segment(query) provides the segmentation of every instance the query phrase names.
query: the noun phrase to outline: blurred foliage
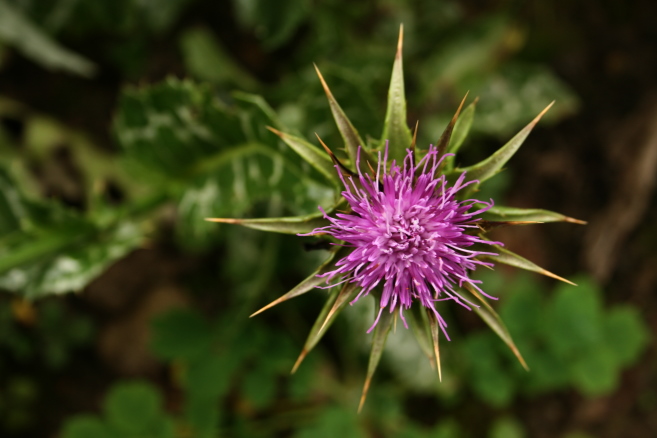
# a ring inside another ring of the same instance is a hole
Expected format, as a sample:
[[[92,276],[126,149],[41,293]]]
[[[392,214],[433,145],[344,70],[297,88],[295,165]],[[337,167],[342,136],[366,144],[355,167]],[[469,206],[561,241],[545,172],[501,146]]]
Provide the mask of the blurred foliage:
[[[320,361],[316,355],[310,356],[293,376],[288,375],[297,348],[287,333],[267,327],[256,321],[246,325],[234,314],[212,322],[193,310],[174,310],[153,321],[154,334],[152,348],[155,354],[170,365],[169,396],[181,401],[174,414],[164,412],[162,406],[162,395],[148,382],[119,382],[109,390],[102,407],[103,417],[86,414],[74,416],[66,421],[61,432],[63,438],[74,438],[80,436],[133,436],[174,437],[266,437],[291,432],[294,438],[342,436],[352,438],[369,437],[378,431],[386,436],[409,438],[456,438],[468,436],[456,420],[443,418],[431,427],[423,426],[409,420],[395,390],[377,391],[362,414],[358,415],[352,407],[359,394],[360,379],[340,379],[326,361]],[[489,437],[523,437],[522,427],[515,421],[503,418],[491,424]]]
[[[490,430],[489,434],[489,438],[524,438],[526,435],[522,426],[516,420],[509,418],[502,417],[495,421]]]
[[[108,436],[126,436],[128,430],[153,436],[230,437],[263,437],[294,430],[294,437],[329,436],[366,437],[378,430],[396,431],[393,436],[417,438],[466,436],[454,421],[440,421],[430,428],[420,426],[406,419],[396,391],[376,390],[364,414],[357,416],[352,408],[358,394],[360,381],[356,378],[341,380],[321,356],[311,355],[294,376],[287,375],[298,348],[288,333],[263,325],[255,319],[246,325],[241,315],[233,314],[211,321],[192,310],[174,310],[153,321],[154,336],[151,347],[156,356],[170,365],[170,392],[182,392],[181,404],[172,415],[162,410],[161,395],[150,384],[118,382],[106,396],[103,419],[84,414],[70,418],[63,427],[63,437],[76,437],[97,429]],[[498,407],[508,406],[516,396],[532,397],[542,393],[574,387],[589,397],[605,394],[617,387],[619,370],[635,361],[646,345],[647,329],[632,307],[616,305],[605,311],[601,306],[599,291],[586,277],[578,277],[579,287],[563,285],[557,287],[551,298],[546,298],[539,284],[523,274],[504,287],[500,312],[509,322],[509,328],[531,367],[531,372],[524,371],[493,333],[475,333],[460,341],[461,356],[446,360],[445,381],[439,384],[423,374],[425,388],[435,388],[452,400],[451,412],[457,412],[467,401],[449,394],[449,386],[468,388],[482,401]],[[409,360],[428,362],[416,345],[410,353],[401,353],[399,344],[391,341],[385,360],[393,371],[409,367]],[[525,437],[524,427],[517,420],[501,417],[490,424],[488,435],[492,438]],[[362,317],[346,318],[348,327],[338,328],[350,332],[368,325],[361,308]],[[342,347],[348,349],[367,351],[366,344],[350,346],[346,342]],[[407,376],[400,374],[400,382],[408,386]],[[395,338],[408,334],[403,330],[391,336]]]
[[[315,391],[330,392],[330,385],[338,383],[319,379],[315,361],[311,360],[292,378],[288,375],[295,349],[291,339],[283,333],[255,323],[247,326],[228,316],[212,323],[193,310],[175,310],[158,318],[153,322],[154,334],[152,348],[157,357],[170,363],[175,391],[182,391],[183,400],[179,415],[173,416],[163,413],[160,394],[146,382],[130,383],[120,382],[109,391],[104,406],[105,418],[101,420],[85,414],[71,418],[63,427],[62,437],[73,438],[97,429],[108,436],[143,436],[166,437],[170,436],[215,437],[219,436],[246,437],[267,436],[281,430],[296,430],[295,436],[335,436],[336,432],[352,437],[366,436],[357,432],[355,412],[339,405],[324,407],[316,402],[308,405],[306,400],[315,398],[310,395]],[[268,420],[257,419],[264,413],[268,413]]]
[[[99,156],[95,144],[78,139],[81,135],[7,102],[1,115],[18,119],[34,130],[36,138],[63,137],[84,177],[61,189],[83,206],[82,211],[43,196],[40,178],[29,170],[33,162],[47,163],[57,146],[36,144],[20,145],[5,135],[0,147],[10,153],[0,169],[3,190],[0,247],[0,286],[31,298],[81,289],[109,265],[146,241],[163,204],[177,204],[176,234],[180,243],[188,249],[204,250],[219,242],[218,227],[203,221],[205,217],[254,215],[256,209],[270,215],[313,213],[318,205],[331,205],[332,193],[325,180],[264,128],[269,125],[311,137],[314,132],[334,143],[337,137],[312,68],[313,59],[320,65],[338,101],[368,139],[377,138],[389,68],[389,48],[397,27],[381,23],[372,39],[356,30],[336,33],[328,30],[364,20],[368,7],[350,7],[346,18],[338,1],[327,2],[311,14],[307,1],[289,1],[281,5],[258,0],[231,3],[241,31],[254,34],[265,53],[298,44],[284,71],[274,72],[278,84],[269,86],[262,72],[247,74],[243,59],[228,51],[208,27],[191,26],[180,32],[179,47],[186,72],[214,86],[172,79],[150,86],[124,88],[114,121],[114,135],[123,152],[117,156]],[[512,60],[524,43],[523,29],[504,13],[480,19],[467,28],[460,25],[464,11],[452,2],[441,2],[440,7],[423,3],[382,3],[378,6],[406,22],[407,81],[415,91],[409,103],[422,122],[421,143],[435,140],[464,92],[482,96],[474,128],[484,135],[506,135],[555,98],[559,102],[548,115],[556,119],[576,109],[576,98],[546,67]],[[140,30],[130,43],[121,38],[106,41],[106,53],[117,53],[118,48],[144,44],[171,28],[195,2],[178,0],[160,8],[153,2],[122,1],[117,3],[60,1],[47,5],[37,2],[3,0],[2,6],[29,21],[44,34],[73,40],[107,31],[110,18],[113,34],[122,36]],[[109,61],[130,77],[138,76],[140,67],[111,55]],[[228,92],[235,86],[262,94],[280,108],[279,115],[258,95]],[[117,206],[107,200],[109,188],[115,187],[127,198]],[[54,50],[30,51],[32,57],[49,56]],[[0,24],[6,35],[24,34]],[[5,38],[5,43],[20,48],[14,40]],[[307,35],[298,43],[297,34]],[[142,58],[140,50],[131,56]]]
[[[215,98],[206,87],[171,79],[160,85],[124,94],[115,123],[116,135],[125,152],[119,162],[125,167],[115,171],[122,180],[128,180],[127,174],[134,175],[129,188],[142,182],[143,186],[131,191],[139,198],[114,207],[99,193],[88,194],[90,209],[83,214],[55,201],[29,197],[21,190],[12,170],[26,180],[33,180],[20,156],[10,158],[4,168],[0,166],[0,183],[3,187],[0,204],[2,218],[0,256],[0,286],[32,298],[55,293],[71,292],[82,288],[110,264],[144,242],[144,231],[163,203],[172,201],[178,204],[180,243],[190,248],[206,248],[216,241],[217,226],[204,221],[205,217],[240,215],[257,206],[267,212],[296,214],[315,211],[317,205],[332,203],[332,193],[312,170],[302,168],[296,155],[281,147],[277,139],[264,128],[268,124],[277,125],[271,109],[257,97],[243,94],[234,107],[228,107]],[[102,187],[115,175],[89,175],[92,188]],[[81,157],[93,162],[97,158]]]
[[[419,144],[435,143],[465,92],[480,97],[473,132],[482,145],[510,135],[553,100],[557,101],[545,120],[558,121],[576,112],[579,98],[548,66],[530,53],[528,30],[505,1],[493,14],[471,15],[460,2],[379,0],[368,2],[289,0],[159,1],[0,0],[0,75],[26,60],[52,72],[25,77],[56,85],[68,74],[82,77],[50,104],[63,112],[51,115],[33,101],[31,86],[0,98],[0,287],[8,293],[0,301],[0,365],[3,387],[0,393],[0,435],[39,429],[45,384],[56,371],[77,369],[76,349],[90,347],[95,329],[90,317],[77,314],[65,301],[23,301],[81,290],[133,250],[164,242],[186,255],[221,256],[212,273],[194,272],[198,282],[216,281],[218,286],[199,288],[221,302],[202,315],[196,310],[178,310],[155,319],[152,351],[171,373],[164,383],[116,379],[96,414],[77,414],[63,421],[61,437],[263,437],[267,436],[455,438],[471,436],[473,428],[495,438],[527,436],[524,424],[496,410],[480,424],[458,414],[474,403],[505,407],[517,399],[574,388],[589,398],[616,390],[620,372],[638,361],[649,335],[637,309],[627,305],[604,306],[602,292],[584,276],[577,287],[559,286],[550,294],[528,277],[519,277],[502,290],[486,289],[501,298],[498,308],[532,371],[525,373],[491,332],[466,335],[445,359],[444,381],[438,385],[424,354],[399,330],[392,336],[383,360],[394,379],[373,392],[363,414],[354,413],[364,370],[346,357],[366,352],[350,338],[354,329],[362,332],[367,310],[350,308],[325,346],[308,358],[292,378],[288,374],[309,324],[300,309],[290,308],[277,328],[245,317],[286,283],[301,278],[322,255],[320,251],[304,253],[284,238],[260,236],[203,221],[210,216],[248,217],[311,213],[334,202],[331,184],[266,129],[267,125],[313,139],[316,132],[329,144],[342,144],[312,65],[318,64],[335,96],[367,142],[379,138],[393,47],[401,21],[405,28],[405,71],[410,125],[420,120]],[[417,393],[439,395],[428,424],[407,397]],[[85,115],[105,104],[115,117],[82,127]],[[498,199],[512,180],[503,172],[490,189]],[[64,112],[71,102],[85,102],[68,116]],[[475,146],[473,155],[485,155],[485,146]]]
[[[318,205],[332,202],[332,192],[318,180],[319,176],[303,170],[299,158],[286,148],[281,148],[276,137],[266,130],[267,125],[278,125],[272,109],[257,96],[240,94],[235,108],[228,108],[213,96],[209,88],[171,79],[160,85],[130,93],[124,93],[115,125],[115,132],[125,152],[124,157],[133,167],[133,174],[144,175],[146,182],[165,188],[167,195],[179,200],[181,242],[196,247],[212,243],[209,238],[218,227],[203,220],[210,217],[241,216],[258,204],[266,201],[268,205],[261,205],[266,211],[296,214],[312,212]]]
[[[589,278],[581,276],[576,279],[578,286],[559,284],[548,298],[534,281],[523,275],[497,292],[502,297],[499,310],[530,368],[530,373],[519,367],[501,344],[494,341],[495,336],[489,333],[480,333],[470,336],[463,344],[463,353],[469,365],[469,383],[480,398],[495,406],[506,406],[519,394],[531,396],[551,391],[574,387],[587,397],[606,395],[618,387],[621,370],[635,362],[646,347],[649,337],[648,328],[634,307],[626,305],[617,305],[604,310],[600,290]]]
[[[62,47],[31,21],[10,3],[5,0],[1,0],[0,5],[0,41],[15,47],[23,54],[46,67],[54,70],[61,69],[85,76],[91,76],[96,68],[91,62],[76,54]]]
[[[0,422],[3,426],[3,429],[9,432],[19,431],[28,428],[30,424],[37,420],[35,412],[40,394],[38,384],[31,378],[27,376],[19,374],[14,374],[4,382],[2,396],[0,399]]]
[[[37,408],[45,390],[41,376],[32,375],[35,365],[50,379],[72,362],[76,352],[85,347],[92,341],[95,331],[94,322],[86,315],[82,315],[66,307],[63,302],[51,299],[33,303],[21,299],[2,297],[0,301],[0,376],[0,385],[3,389],[0,395],[0,425],[9,433],[26,429],[38,421]]]
[[[79,290],[106,269],[110,263],[123,256],[142,242],[142,236],[139,228],[127,218],[119,219],[115,212],[110,220],[104,217],[83,217],[77,212],[49,200],[29,200],[17,186],[9,171],[0,167],[0,185],[4,186],[0,198],[1,211],[3,222],[0,251],[0,287],[7,290],[16,291],[28,298],[35,298],[50,294],[66,293]]]
[[[91,415],[82,415],[71,418],[66,424],[61,434],[61,438],[83,438],[96,437],[100,438],[129,437],[175,438],[173,423],[169,416],[163,413],[161,396],[152,385],[142,382],[123,382],[113,387],[107,396],[104,403],[104,414],[101,418]]]
[[[13,361],[24,365],[34,362],[41,363],[54,370],[58,370],[64,367],[69,360],[72,351],[77,347],[87,345],[93,338],[94,330],[93,323],[87,315],[80,315],[66,308],[64,304],[58,301],[48,300],[35,304],[19,299],[8,300],[3,298],[0,310],[0,350],[2,354],[0,361],[0,370],[6,370]]]

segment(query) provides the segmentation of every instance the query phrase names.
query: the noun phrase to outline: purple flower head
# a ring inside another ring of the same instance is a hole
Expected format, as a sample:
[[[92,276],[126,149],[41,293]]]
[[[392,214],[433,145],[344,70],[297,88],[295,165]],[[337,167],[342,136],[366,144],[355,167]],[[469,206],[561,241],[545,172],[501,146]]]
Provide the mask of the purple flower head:
[[[363,174],[345,177],[340,173],[345,189],[342,194],[350,206],[350,213],[338,213],[333,217],[325,216],[332,224],[313,230],[310,234],[328,234],[344,242],[342,246],[354,248],[351,252],[335,264],[336,269],[324,274],[331,287],[344,282],[357,283],[361,290],[352,303],[381,285],[380,308],[377,318],[368,332],[375,327],[383,310],[387,308],[391,313],[398,309],[404,325],[408,327],[402,311],[411,307],[415,301],[432,311],[446,336],[446,324],[435,308],[435,301],[453,300],[467,308],[474,306],[459,295],[457,289],[467,284],[483,293],[476,284],[481,282],[469,278],[469,273],[479,265],[493,265],[476,258],[490,253],[467,249],[476,243],[489,244],[501,244],[481,239],[476,233],[478,216],[493,206],[493,201],[487,202],[471,199],[460,201],[455,198],[458,191],[477,181],[466,181],[464,172],[451,187],[439,170],[442,160],[436,147],[431,146],[423,159],[416,164],[412,150],[408,150],[402,167],[393,160],[388,171],[387,145],[383,160],[380,153],[375,175]],[[336,284],[331,281],[340,278]]]

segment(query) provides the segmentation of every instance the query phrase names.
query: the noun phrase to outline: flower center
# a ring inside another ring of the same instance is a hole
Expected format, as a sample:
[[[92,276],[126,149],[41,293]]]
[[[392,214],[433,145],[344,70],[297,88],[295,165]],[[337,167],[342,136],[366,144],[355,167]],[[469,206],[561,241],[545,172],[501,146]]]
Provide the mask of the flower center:
[[[381,234],[373,243],[381,253],[395,258],[399,261],[403,261],[405,265],[411,264],[411,260],[424,259],[424,255],[432,251],[434,240],[434,233],[427,231],[422,217],[418,217],[413,211],[409,211],[404,214],[400,214],[384,215],[378,223]]]

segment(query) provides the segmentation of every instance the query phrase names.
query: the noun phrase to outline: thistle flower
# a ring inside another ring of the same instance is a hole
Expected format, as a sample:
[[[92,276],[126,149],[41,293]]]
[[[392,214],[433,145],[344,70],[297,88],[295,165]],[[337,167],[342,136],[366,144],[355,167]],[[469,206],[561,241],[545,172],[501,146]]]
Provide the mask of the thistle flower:
[[[458,192],[477,181],[465,181],[466,172],[462,173],[453,186],[448,186],[445,176],[437,174],[445,156],[440,157],[436,147],[430,146],[429,151],[419,163],[415,164],[413,151],[409,149],[401,167],[394,160],[388,172],[387,148],[382,161],[380,152],[375,176],[359,172],[356,180],[351,176],[342,179],[345,189],[342,194],[351,209],[351,213],[337,213],[335,219],[323,212],[330,225],[313,230],[309,235],[330,235],[354,250],[334,264],[336,269],[320,275],[330,281],[342,277],[340,283],[330,284],[329,288],[344,282],[356,283],[361,290],[352,303],[373,291],[379,284],[383,285],[379,303],[380,309],[370,331],[375,327],[384,309],[388,308],[391,313],[397,310],[404,325],[409,328],[402,311],[410,309],[415,301],[431,311],[448,339],[446,324],[434,306],[436,301],[453,300],[469,309],[473,304],[466,301],[454,290],[466,283],[482,292],[476,285],[479,281],[470,278],[469,273],[479,265],[492,266],[492,263],[479,260],[477,256],[497,254],[466,249],[477,243],[490,245],[498,242],[486,241],[471,232],[478,230],[479,215],[493,206],[493,200],[487,203],[472,199],[458,201],[455,196]]]
[[[325,262],[314,272],[294,288],[252,315],[256,315],[280,303],[319,287],[329,289],[329,295],[293,368],[293,373],[318,342],[343,308],[370,293],[378,299],[378,308],[369,331],[373,331],[372,347],[359,409],[363,406],[371,380],[380,360],[387,336],[397,315],[413,331],[418,343],[441,377],[439,335],[447,327],[436,308],[438,301],[452,300],[476,312],[507,345],[525,368],[528,368],[503,322],[484,297],[488,297],[469,275],[479,266],[492,266],[492,261],[539,273],[570,283],[485,237],[486,232],[498,226],[562,221],[581,224],[586,223],[548,210],[503,207],[471,198],[480,185],[500,171],[519,148],[551,104],[494,154],[479,163],[463,168],[454,167],[454,159],[469,131],[475,112],[476,100],[463,109],[465,97],[435,146],[424,151],[416,149],[417,124],[414,136],[407,125],[402,60],[403,27],[399,37],[389,90],[386,114],[381,140],[365,143],[333,96],[321,73],[316,69],[337,126],[343,139],[348,160],[342,163],[320,139],[326,154],[306,140],[269,127],[271,131],[337,187],[343,186],[342,199],[330,208],[308,216],[258,219],[213,218],[208,221],[237,224],[260,230],[292,234],[321,236],[331,238],[334,244]]]

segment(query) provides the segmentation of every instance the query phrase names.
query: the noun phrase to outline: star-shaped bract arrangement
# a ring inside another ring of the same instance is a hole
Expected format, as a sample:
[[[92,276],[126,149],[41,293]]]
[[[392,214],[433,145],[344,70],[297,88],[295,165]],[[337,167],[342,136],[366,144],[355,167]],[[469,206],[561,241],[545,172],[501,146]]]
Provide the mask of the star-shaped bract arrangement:
[[[465,140],[475,114],[476,100],[463,110],[466,96],[438,141],[426,150],[416,148],[417,124],[414,136],[406,123],[406,104],[403,80],[402,53],[403,27],[400,31],[389,91],[385,122],[381,140],[369,145],[362,141],[357,131],[333,96],[317,67],[317,73],[327,96],[333,116],[343,139],[348,161],[341,162],[321,140],[325,153],[306,140],[268,128],[337,187],[342,187],[342,199],[330,208],[309,216],[259,219],[233,219],[215,218],[208,221],[238,224],[260,230],[292,234],[323,236],[329,238],[333,246],[326,261],[312,274],[290,291],[252,315],[318,287],[329,289],[329,297],[314,325],[292,372],[296,370],[306,355],[318,342],[344,306],[366,295],[375,295],[378,304],[371,328],[374,332],[368,368],[359,408],[363,406],[373,374],[379,362],[387,336],[398,315],[406,327],[410,325],[422,349],[441,376],[439,345],[439,332],[447,336],[446,325],[437,308],[440,302],[450,300],[476,312],[509,347],[523,366],[527,367],[503,322],[483,296],[490,298],[469,275],[479,266],[492,266],[493,262],[505,264],[532,271],[571,283],[484,237],[489,230],[498,226],[562,221],[576,223],[584,222],[547,210],[503,207],[472,198],[482,183],[497,174],[518,149],[551,104],[507,143],[487,159],[467,168],[454,167],[454,157]]]
[[[410,309],[415,302],[432,311],[446,337],[445,323],[433,304],[437,301],[453,300],[470,309],[470,303],[466,303],[454,288],[463,287],[465,283],[481,292],[469,275],[478,265],[493,266],[490,262],[480,261],[477,257],[498,254],[468,249],[477,243],[490,245],[500,243],[485,240],[469,231],[478,230],[479,215],[494,205],[473,199],[458,201],[455,194],[476,181],[465,182],[465,171],[453,185],[449,186],[444,175],[439,174],[438,170],[446,156],[439,157],[438,149],[432,146],[420,162],[415,165],[413,151],[408,150],[402,166],[393,161],[388,171],[386,146],[383,160],[380,151],[375,175],[359,173],[357,177],[342,178],[345,189],[342,194],[349,207],[349,212],[336,214],[335,218],[325,215],[330,225],[313,230],[309,235],[329,235],[342,242],[341,246],[353,249],[350,253],[335,263],[335,269],[319,276],[327,278],[327,283],[337,279],[341,281],[328,285],[333,287],[343,283],[354,283],[361,289],[352,303],[381,285],[380,308],[371,330],[375,327],[384,309],[397,311],[405,326],[409,327],[402,311]],[[484,204],[480,209],[474,204]]]

